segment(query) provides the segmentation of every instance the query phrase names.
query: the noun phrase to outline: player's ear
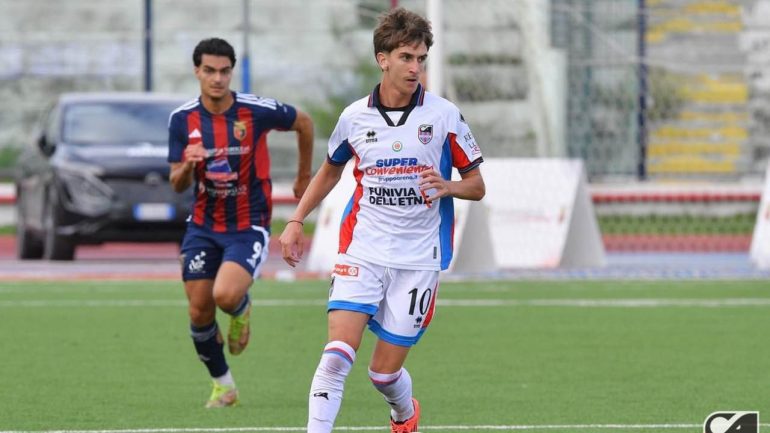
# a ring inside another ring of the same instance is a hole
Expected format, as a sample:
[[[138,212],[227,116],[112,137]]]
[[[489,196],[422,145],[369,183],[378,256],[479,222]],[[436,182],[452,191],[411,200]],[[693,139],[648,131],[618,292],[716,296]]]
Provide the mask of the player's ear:
[[[376,56],[376,59],[382,71],[387,71],[389,68],[388,62],[388,58],[386,54],[382,52],[378,52]]]

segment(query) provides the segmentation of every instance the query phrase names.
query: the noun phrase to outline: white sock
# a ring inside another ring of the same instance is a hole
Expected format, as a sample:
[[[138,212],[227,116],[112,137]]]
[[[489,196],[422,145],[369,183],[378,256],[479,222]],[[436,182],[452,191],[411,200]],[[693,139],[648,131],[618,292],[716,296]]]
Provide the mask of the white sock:
[[[356,355],[354,349],[346,343],[339,341],[332,341],[325,346],[322,356],[312,381],[309,399],[308,433],[330,433],[332,429],[341,404],[345,380],[351,369]]]
[[[379,373],[369,370],[369,376],[376,389],[383,394],[385,399],[391,406],[391,416],[394,421],[399,422],[407,420],[414,415],[414,407],[412,401],[412,381],[408,372],[404,367],[400,370],[394,373],[387,374]]]
[[[234,380],[230,370],[228,369],[226,373],[220,377],[214,378],[215,381],[221,385],[228,386],[235,386]]]

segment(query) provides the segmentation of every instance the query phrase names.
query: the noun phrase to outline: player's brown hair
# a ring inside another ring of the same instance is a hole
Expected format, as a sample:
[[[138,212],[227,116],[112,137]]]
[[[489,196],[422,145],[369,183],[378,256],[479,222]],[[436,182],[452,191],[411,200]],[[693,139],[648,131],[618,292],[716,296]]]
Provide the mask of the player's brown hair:
[[[214,37],[202,40],[198,44],[194,49],[192,57],[194,66],[199,67],[202,61],[202,55],[207,54],[217,56],[224,56],[229,58],[231,62],[231,67],[234,67],[236,62],[236,56],[233,47],[224,39]]]
[[[398,7],[380,15],[377,26],[374,31],[373,37],[374,53],[376,58],[377,53],[382,52],[386,53],[405,45],[413,45],[424,42],[429,49],[433,43],[433,36],[430,23],[423,17],[402,7]]]

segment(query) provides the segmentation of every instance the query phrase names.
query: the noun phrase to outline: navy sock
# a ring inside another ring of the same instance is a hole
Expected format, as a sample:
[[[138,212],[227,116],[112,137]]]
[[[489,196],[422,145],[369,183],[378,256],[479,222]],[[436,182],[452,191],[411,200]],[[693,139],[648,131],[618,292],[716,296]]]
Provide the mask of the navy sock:
[[[200,360],[205,364],[212,378],[220,377],[226,373],[229,368],[226,362],[223,349],[224,345],[219,332],[217,322],[215,321],[210,324],[202,327],[198,327],[190,324],[191,334],[195,348]]]
[[[246,309],[250,301],[250,297],[248,293],[248,291],[244,296],[243,298],[236,308],[232,311],[224,311],[228,314],[232,316],[238,316],[242,314]]]

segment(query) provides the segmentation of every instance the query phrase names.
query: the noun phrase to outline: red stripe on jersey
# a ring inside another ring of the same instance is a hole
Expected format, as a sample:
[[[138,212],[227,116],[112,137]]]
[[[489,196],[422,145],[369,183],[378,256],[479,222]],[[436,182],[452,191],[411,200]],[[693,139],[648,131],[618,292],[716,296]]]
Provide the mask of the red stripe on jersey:
[[[270,156],[267,147],[266,132],[263,132],[259,137],[256,143],[254,156],[255,160],[257,177],[261,180],[268,179],[270,178]]]
[[[269,179],[270,179],[270,158],[267,146],[267,130],[259,136],[255,146],[254,161],[256,168],[256,176],[260,180],[262,191],[264,195],[266,203],[267,211],[263,218],[260,225],[266,227],[270,224],[269,217],[272,213],[272,191]]]
[[[459,169],[469,166],[472,162],[468,157],[456,140],[457,136],[453,133],[449,133],[448,138],[449,140],[453,166]]]
[[[237,198],[236,212],[237,218],[237,230],[246,230],[251,226],[250,205],[250,194],[246,193],[238,193]],[[247,155],[241,155],[239,159],[240,163],[238,181],[239,191],[249,191],[251,186],[252,181],[251,176],[253,163],[253,159]],[[238,117],[239,121],[246,125],[246,135],[240,141],[242,147],[248,145],[250,151],[254,152],[254,146],[251,145],[254,137],[252,114],[251,110],[241,106],[238,110]]]
[[[196,164],[196,174],[195,179],[198,179],[197,193],[193,210],[192,222],[198,225],[203,225],[204,221],[205,211],[208,197],[203,180],[205,177],[205,161]],[[193,132],[197,130],[197,134],[201,135],[201,125],[200,112],[196,110],[190,113],[187,118],[188,126],[188,141],[187,145],[202,145],[201,138],[190,139],[189,137]]]
[[[339,253],[346,253],[346,252],[352,241],[353,235],[353,231],[357,222],[357,214],[360,209],[359,203],[363,195],[362,179],[363,173],[359,167],[360,159],[353,149],[353,152],[356,157],[354,172],[354,176],[356,181],[356,187],[354,192],[352,209],[343,222],[340,231]]]
[[[422,324],[421,328],[427,328],[431,321],[433,317],[435,309],[435,305],[438,294],[439,283],[437,281],[432,297],[429,309]]]
[[[227,118],[223,115],[212,115],[212,121],[216,159],[228,159],[228,155],[227,151],[228,143]],[[213,214],[213,224],[212,229],[216,232],[225,232],[227,228],[225,220],[225,197],[219,195],[216,199]]]
[[[265,227],[269,226],[271,222],[270,217],[272,214],[272,187],[269,181],[264,181],[261,183],[261,187],[266,200],[267,211],[262,217],[262,222],[261,226]]]

